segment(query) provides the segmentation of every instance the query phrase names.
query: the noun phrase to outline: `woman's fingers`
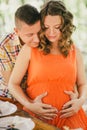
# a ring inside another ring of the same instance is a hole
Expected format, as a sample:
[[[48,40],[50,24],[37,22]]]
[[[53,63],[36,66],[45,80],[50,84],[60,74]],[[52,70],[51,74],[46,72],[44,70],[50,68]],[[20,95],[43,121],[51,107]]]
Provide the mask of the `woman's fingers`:
[[[60,118],[64,118],[69,117],[73,115],[72,110],[71,112],[65,113],[60,116]]]
[[[38,118],[44,121],[45,120],[54,120],[52,119],[54,118],[45,116],[41,117],[41,116]]]
[[[42,115],[38,115],[39,117],[43,119],[43,118],[46,119],[51,120],[55,118],[56,116],[57,118],[57,114],[51,113],[45,113]]]
[[[47,92],[43,93],[35,98],[34,101],[35,102],[42,102],[42,100],[46,95],[47,97]]]
[[[60,118],[64,118],[69,117],[77,113],[77,109],[76,109],[71,106],[72,107],[70,107],[66,109],[62,109],[60,112],[61,115]]]
[[[38,111],[38,113],[36,113],[37,115],[43,118],[45,117],[47,119],[52,119],[56,117],[58,112],[58,110],[54,107],[51,106],[50,108],[49,105],[45,105],[44,107],[44,104],[41,111]]]
[[[50,114],[53,113],[55,114],[59,112],[58,111],[53,109],[42,109],[43,114],[46,113]]]

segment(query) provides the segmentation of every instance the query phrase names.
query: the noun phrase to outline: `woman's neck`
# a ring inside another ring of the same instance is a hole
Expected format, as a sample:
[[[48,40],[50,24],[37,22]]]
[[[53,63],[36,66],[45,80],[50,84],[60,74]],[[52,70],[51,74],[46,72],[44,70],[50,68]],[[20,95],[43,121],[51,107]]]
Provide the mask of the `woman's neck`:
[[[50,53],[52,54],[56,54],[54,55],[60,54],[59,48],[58,47],[58,43],[52,43],[52,47]]]

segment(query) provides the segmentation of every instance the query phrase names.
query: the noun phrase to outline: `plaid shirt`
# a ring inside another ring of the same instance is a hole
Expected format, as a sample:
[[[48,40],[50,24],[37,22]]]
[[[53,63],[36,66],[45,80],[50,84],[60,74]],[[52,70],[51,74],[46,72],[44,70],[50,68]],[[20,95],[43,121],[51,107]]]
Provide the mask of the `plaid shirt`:
[[[22,46],[20,43],[19,39],[18,38],[15,34],[14,32],[13,34],[11,34],[7,35],[5,39],[0,43],[0,66],[2,70],[7,70],[5,71],[11,70],[12,70],[12,69],[14,66],[16,59],[17,56]]]
[[[0,69],[4,70],[5,71],[9,71],[13,69],[16,59],[20,50],[22,46],[17,35],[14,33],[10,33],[12,34],[7,35],[4,40],[0,43]],[[0,84],[6,84],[4,78],[3,79],[2,75],[0,75]],[[23,80],[22,83],[24,86]]]

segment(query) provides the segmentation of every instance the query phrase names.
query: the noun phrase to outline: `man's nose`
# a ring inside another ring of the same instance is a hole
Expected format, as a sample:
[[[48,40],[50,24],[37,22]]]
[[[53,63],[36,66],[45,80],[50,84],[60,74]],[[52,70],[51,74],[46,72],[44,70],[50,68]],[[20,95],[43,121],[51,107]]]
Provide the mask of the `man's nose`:
[[[40,40],[37,33],[36,35],[35,33],[33,40],[33,41],[38,43]]]

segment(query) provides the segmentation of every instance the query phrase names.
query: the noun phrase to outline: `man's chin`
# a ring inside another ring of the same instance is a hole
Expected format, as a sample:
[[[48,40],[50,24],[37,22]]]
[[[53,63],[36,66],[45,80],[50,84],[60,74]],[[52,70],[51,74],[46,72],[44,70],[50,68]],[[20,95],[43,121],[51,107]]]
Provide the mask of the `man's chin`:
[[[39,46],[39,44],[34,44],[30,46],[33,48],[35,48]]]
[[[31,46],[31,48],[37,48],[39,46]]]
[[[27,44],[29,47],[34,48],[39,46],[39,44]]]

